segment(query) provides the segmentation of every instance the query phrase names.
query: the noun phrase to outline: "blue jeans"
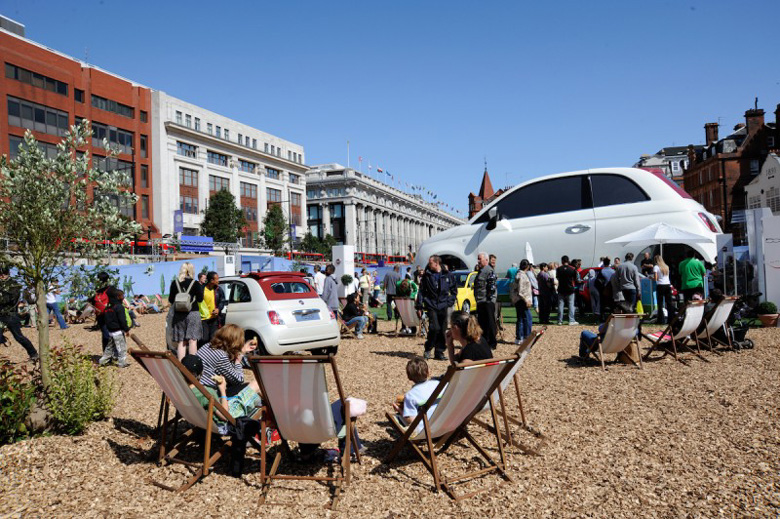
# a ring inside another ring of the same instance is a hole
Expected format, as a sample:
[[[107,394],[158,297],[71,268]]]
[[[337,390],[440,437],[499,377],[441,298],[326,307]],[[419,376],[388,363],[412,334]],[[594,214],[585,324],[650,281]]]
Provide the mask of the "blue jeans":
[[[49,312],[50,313],[54,313],[55,316],[61,329],[65,329],[69,327],[68,326],[63,317],[61,313],[60,308],[58,303],[47,303],[46,306]]]
[[[583,358],[587,357],[591,348],[595,343],[597,336],[597,334],[591,331],[585,330],[581,332],[580,338],[579,351],[579,356]]]
[[[532,327],[532,316],[530,308],[527,307],[524,301],[519,301],[515,305],[517,314],[516,333],[516,340],[522,340],[531,335]]]
[[[363,329],[368,323],[368,317],[364,316],[357,316],[344,323],[349,326],[356,324],[356,333],[362,333]]]
[[[563,320],[564,308],[564,302],[567,302],[569,313],[569,323],[575,323],[575,296],[573,292],[572,294],[566,295],[559,294],[558,299],[558,324],[562,324]]]

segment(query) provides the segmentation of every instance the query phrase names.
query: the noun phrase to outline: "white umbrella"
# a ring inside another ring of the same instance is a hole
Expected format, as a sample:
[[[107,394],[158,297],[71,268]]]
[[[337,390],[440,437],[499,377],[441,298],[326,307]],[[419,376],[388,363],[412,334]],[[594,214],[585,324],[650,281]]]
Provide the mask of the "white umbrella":
[[[533,253],[532,248],[529,242],[526,242],[525,247],[525,259],[527,259],[531,265],[534,265]]]
[[[664,244],[671,244],[714,243],[714,238],[707,236],[683,230],[661,222],[652,224],[642,229],[610,240],[604,243],[611,243],[636,246],[646,246],[660,244],[662,253]]]

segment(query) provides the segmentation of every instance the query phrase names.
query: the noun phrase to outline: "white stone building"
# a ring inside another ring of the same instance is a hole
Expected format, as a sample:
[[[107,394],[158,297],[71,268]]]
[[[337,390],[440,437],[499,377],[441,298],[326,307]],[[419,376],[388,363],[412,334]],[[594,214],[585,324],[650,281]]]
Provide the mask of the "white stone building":
[[[462,219],[453,216],[431,203],[425,201],[419,196],[406,193],[350,168],[337,164],[326,164],[312,167],[306,174],[307,200],[307,224],[310,232],[318,238],[330,233],[341,244],[354,246],[356,252],[372,254],[403,255],[416,251],[423,240],[448,228],[465,223]]]
[[[250,249],[256,247],[256,234],[262,225],[262,220],[269,206],[275,203],[280,203],[291,227],[291,236],[295,242],[305,234],[304,222],[306,166],[303,146],[282,139],[155,90],[152,95],[152,122],[154,221],[158,223],[161,234],[174,234],[174,211],[183,210],[184,234],[197,234],[210,195],[221,189],[229,190],[244,211],[248,223],[242,245]]]
[[[776,153],[769,153],[758,175],[745,187],[746,197],[746,208],[751,209],[765,207],[769,208],[775,216],[780,215],[780,159]]]

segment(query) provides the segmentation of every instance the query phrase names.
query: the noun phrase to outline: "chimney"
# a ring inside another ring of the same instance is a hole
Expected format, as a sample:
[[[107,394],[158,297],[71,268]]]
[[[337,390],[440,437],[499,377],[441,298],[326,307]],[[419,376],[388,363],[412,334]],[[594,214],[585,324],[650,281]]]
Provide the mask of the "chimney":
[[[718,142],[718,130],[719,126],[718,123],[706,123],[704,127],[705,128],[706,144],[708,147],[712,144]]]
[[[756,133],[764,124],[764,109],[755,108],[754,109],[750,109],[745,112],[745,116],[747,128],[748,135],[752,135]]]
[[[696,158],[697,158],[694,146],[693,144],[689,144],[687,148],[687,156],[688,160],[689,168],[693,166],[697,162]],[[716,124],[715,131],[717,135],[717,126]],[[714,123],[709,123],[712,124]]]

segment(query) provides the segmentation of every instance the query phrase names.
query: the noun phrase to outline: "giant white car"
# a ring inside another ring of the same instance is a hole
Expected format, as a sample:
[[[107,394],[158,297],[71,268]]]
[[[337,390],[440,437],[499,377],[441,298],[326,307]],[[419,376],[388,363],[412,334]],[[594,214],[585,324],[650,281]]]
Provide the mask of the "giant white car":
[[[258,354],[282,355],[288,352],[306,350],[324,354],[337,352],[340,339],[340,328],[336,317],[328,308],[312,286],[305,280],[303,272],[258,272],[244,275],[220,278],[220,287],[225,296],[226,306],[224,310],[225,324],[236,324],[258,338]]]
[[[634,168],[605,168],[563,173],[534,179],[514,187],[485,207],[466,224],[449,229],[430,238],[422,243],[416,256],[418,264],[425,265],[429,256],[437,254],[454,268],[474,268],[479,251],[497,254],[497,271],[504,272],[514,263],[526,257],[526,242],[530,245],[535,262],[559,261],[562,255],[581,259],[583,267],[595,266],[601,256],[622,257],[628,252],[633,252],[637,258],[644,247],[626,247],[605,242],[618,237],[639,230],[655,222],[663,222],[693,233],[712,237],[712,243],[692,244],[693,248],[707,261],[713,262],[716,254],[715,235],[722,232],[715,217],[663,174]],[[664,253],[673,252],[665,245]]]

